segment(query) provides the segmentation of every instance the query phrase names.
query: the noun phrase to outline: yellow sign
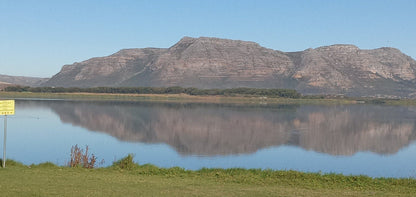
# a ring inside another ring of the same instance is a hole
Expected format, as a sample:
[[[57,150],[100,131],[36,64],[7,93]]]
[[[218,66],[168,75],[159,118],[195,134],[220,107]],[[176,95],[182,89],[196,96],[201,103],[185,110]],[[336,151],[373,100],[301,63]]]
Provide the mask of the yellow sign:
[[[14,115],[15,111],[15,100],[0,100],[0,115]]]

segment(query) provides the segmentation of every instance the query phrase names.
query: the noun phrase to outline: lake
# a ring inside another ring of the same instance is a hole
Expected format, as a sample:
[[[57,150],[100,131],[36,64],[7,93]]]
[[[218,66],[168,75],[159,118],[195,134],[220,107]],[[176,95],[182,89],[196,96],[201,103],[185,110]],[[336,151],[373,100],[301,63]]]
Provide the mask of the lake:
[[[88,144],[90,152],[105,162],[100,166],[107,166],[130,153],[135,154],[135,161],[141,164],[149,163],[162,167],[171,167],[178,166],[186,169],[215,168],[254,168],[284,170],[294,170],[307,172],[340,173],[347,175],[367,175],[373,177],[416,177],[416,107],[400,106],[366,105],[261,105],[256,106],[232,104],[192,104],[141,102],[79,101],[52,100],[16,100],[16,115],[8,117],[7,157],[27,164],[36,164],[48,161],[61,165],[66,165],[70,157],[71,147],[77,144],[83,148]],[[3,143],[3,132],[1,132],[0,142]],[[0,125],[3,129],[3,116]]]

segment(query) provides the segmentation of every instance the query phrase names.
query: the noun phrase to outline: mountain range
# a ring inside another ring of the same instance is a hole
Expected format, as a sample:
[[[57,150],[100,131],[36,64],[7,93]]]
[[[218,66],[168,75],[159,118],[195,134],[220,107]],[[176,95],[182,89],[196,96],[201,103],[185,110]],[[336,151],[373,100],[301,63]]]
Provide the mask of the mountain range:
[[[295,52],[286,52],[265,48],[254,42],[204,37],[197,38],[185,37],[169,48],[157,48],[123,49],[109,56],[92,58],[85,61],[68,65],[64,65],[61,71],[45,82],[40,86],[69,87],[101,87],[105,86],[114,87],[161,87],[176,86],[202,88],[231,88],[238,87],[294,89],[303,94],[321,94],[342,95],[358,97],[416,98],[416,61],[397,49],[386,47],[369,50],[364,50],[352,45],[341,44],[326,46]]]

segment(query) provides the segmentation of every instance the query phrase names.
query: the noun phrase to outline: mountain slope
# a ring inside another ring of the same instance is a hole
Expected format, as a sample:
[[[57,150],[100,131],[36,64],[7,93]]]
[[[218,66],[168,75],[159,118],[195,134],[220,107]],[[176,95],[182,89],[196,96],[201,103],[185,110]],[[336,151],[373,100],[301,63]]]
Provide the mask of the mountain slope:
[[[371,50],[362,50],[352,45],[335,45],[316,48],[298,52],[284,52],[265,48],[253,42],[204,37],[196,38],[184,37],[178,43],[167,49],[148,48],[144,49],[125,49],[107,57],[95,58],[79,63],[64,66],[60,72],[42,85],[46,86],[81,87],[112,86],[175,86],[205,88],[221,88],[244,87],[269,88],[282,88],[295,89],[304,94],[344,94],[350,96],[405,97],[416,97],[416,61],[394,48],[382,48]]]
[[[107,57],[93,58],[79,63],[75,63],[71,65],[64,65],[60,72],[42,85],[45,86],[70,87],[82,87],[105,86],[118,86],[124,81],[140,73],[159,56],[163,52],[167,49],[161,49],[147,48],[145,49],[125,49]]]
[[[296,88],[303,93],[313,93],[346,94],[352,96],[360,96],[365,95],[378,96],[387,96],[394,95],[404,97],[415,92],[415,88],[416,62],[398,50],[393,48],[383,48],[371,50],[361,50],[355,46],[351,45],[333,45],[304,51],[301,55],[299,67],[300,67],[292,77],[297,79],[301,84]]]
[[[13,85],[30,86],[38,86],[48,80],[48,78],[27,77],[19,76],[18,76],[0,75],[0,84],[4,85],[4,86],[9,85]]]

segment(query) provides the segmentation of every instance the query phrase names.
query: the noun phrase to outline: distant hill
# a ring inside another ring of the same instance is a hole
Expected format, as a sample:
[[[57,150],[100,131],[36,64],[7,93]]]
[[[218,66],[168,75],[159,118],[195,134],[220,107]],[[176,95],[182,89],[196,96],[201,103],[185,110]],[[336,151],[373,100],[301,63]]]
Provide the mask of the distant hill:
[[[9,86],[10,86],[14,85],[9,83],[4,82],[0,82],[0,90],[1,90]]]
[[[47,81],[50,78],[44,78],[30,77],[16,76],[0,75],[0,89],[2,89],[5,87],[14,85],[29,86],[38,86],[43,83]]]
[[[178,43],[167,49],[152,48],[136,49],[124,49],[112,55],[105,57],[94,58],[78,63],[63,66],[61,71],[41,86],[72,87],[88,87],[109,86],[113,87],[132,86],[165,86],[175,86],[205,88],[223,88],[242,87],[295,89],[303,94],[341,94],[349,96],[388,97],[416,97],[416,61],[394,48],[381,48],[370,50],[364,50],[352,45],[332,45],[296,52],[284,52],[261,47],[258,43],[244,41],[202,37],[198,38],[183,37]]]

